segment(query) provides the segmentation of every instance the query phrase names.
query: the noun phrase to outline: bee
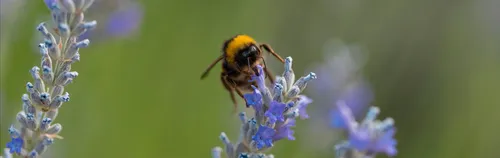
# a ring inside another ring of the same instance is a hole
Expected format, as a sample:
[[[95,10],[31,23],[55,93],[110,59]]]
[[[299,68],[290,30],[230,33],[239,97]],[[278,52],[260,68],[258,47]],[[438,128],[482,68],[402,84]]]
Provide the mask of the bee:
[[[224,87],[229,93],[236,111],[237,103],[234,92],[236,92],[239,96],[243,98],[243,94],[247,92],[253,91],[252,85],[257,87],[256,82],[250,81],[252,75],[259,75],[256,66],[258,65],[262,66],[268,79],[272,83],[274,83],[274,79],[270,71],[266,66],[262,50],[266,51],[283,63],[285,62],[281,56],[274,52],[270,45],[266,44],[259,44],[250,36],[243,34],[239,34],[225,41],[222,48],[222,54],[210,64],[202,74],[201,79],[207,77],[210,71],[218,62],[222,61],[222,71],[220,75],[220,79]]]

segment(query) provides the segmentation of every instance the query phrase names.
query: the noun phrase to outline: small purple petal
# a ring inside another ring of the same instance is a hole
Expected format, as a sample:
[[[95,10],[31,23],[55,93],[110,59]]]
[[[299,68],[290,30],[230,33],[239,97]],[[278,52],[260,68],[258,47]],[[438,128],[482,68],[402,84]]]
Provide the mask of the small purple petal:
[[[396,130],[392,129],[383,133],[384,134],[378,137],[373,134],[368,128],[361,128],[360,130],[353,132],[349,135],[349,141],[350,147],[360,151],[380,152],[386,153],[388,156],[392,156],[396,155],[397,151],[395,147],[397,141],[393,138]]]
[[[269,118],[269,122],[272,123],[276,123],[274,122],[279,121],[283,122],[284,120],[283,112],[284,112],[287,105],[283,103],[275,101],[272,101],[268,110],[266,111],[264,115]]]
[[[254,86],[252,84],[252,88],[254,89],[253,93],[250,93],[244,94],[244,98],[246,101],[246,103],[247,107],[252,106],[253,106],[256,111],[260,111],[262,108],[263,103],[262,99],[262,95],[258,89]]]
[[[357,123],[350,109],[345,103],[344,101],[338,101],[337,104],[338,109],[339,113],[339,122],[341,122],[345,125],[344,128],[350,131],[352,131],[356,128],[357,124]]]
[[[22,146],[23,148],[24,140],[22,138],[18,137],[16,138],[12,137],[10,142],[8,142],[6,146],[10,149],[10,153],[15,153],[20,154],[21,152]]]
[[[258,130],[254,136],[252,138],[253,141],[255,141],[257,149],[261,149],[265,147],[269,147],[273,146],[272,141],[273,141],[272,138],[275,133],[276,133],[274,129],[266,126],[260,125],[259,129]]]
[[[298,102],[299,115],[301,119],[305,119],[309,118],[309,114],[308,116],[306,109],[309,104],[312,103],[312,99],[309,98],[305,96],[300,96],[300,100]]]
[[[371,138],[372,140],[370,133],[371,132],[366,129],[361,129],[363,130],[352,131],[348,131],[350,132],[349,137],[349,143],[351,147],[356,149],[360,151],[365,151],[369,150],[371,143]]]
[[[277,129],[277,131],[276,135],[273,136],[273,140],[276,141],[280,140],[284,138],[287,138],[289,140],[295,140],[295,139],[294,135],[293,137],[294,131],[290,128],[293,127],[297,124],[295,124],[296,120],[294,119],[290,119],[288,120],[287,120],[286,124],[283,125]]]
[[[387,155],[391,156],[395,156],[397,153],[397,151],[395,147],[397,145],[397,141],[394,138],[395,133],[395,129],[393,128],[385,132],[383,136],[378,140],[376,146],[378,147],[377,151],[381,152],[385,152]]]

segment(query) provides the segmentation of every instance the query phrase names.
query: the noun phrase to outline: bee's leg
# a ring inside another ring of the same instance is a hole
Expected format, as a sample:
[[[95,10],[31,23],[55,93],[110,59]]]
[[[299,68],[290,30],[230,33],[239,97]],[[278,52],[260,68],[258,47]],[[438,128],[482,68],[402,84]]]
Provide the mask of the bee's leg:
[[[234,96],[234,91],[233,90],[229,90],[230,96],[232,100],[234,109],[233,111],[236,111],[237,107],[237,103],[235,95]]]
[[[236,98],[234,94],[234,87],[229,84],[226,78],[228,76],[222,75],[221,76],[221,80],[223,84],[226,89],[230,94],[231,99],[233,103],[234,108],[233,111],[234,112],[236,112],[237,107],[237,103]]]
[[[236,87],[235,86],[235,90],[239,96],[245,100],[245,104],[248,109],[249,105],[244,97],[243,93],[240,88]]]
[[[262,44],[258,47],[260,47],[264,49],[275,57],[283,63],[285,62],[283,58],[281,56],[274,52],[274,51],[271,47],[270,45],[266,44]]]
[[[241,90],[241,88],[240,90],[237,86],[235,89],[238,94],[241,98],[244,98],[243,93]]]
[[[268,68],[266,63],[263,57],[262,60],[264,65],[264,69],[266,76],[273,85],[275,80],[274,76]]]

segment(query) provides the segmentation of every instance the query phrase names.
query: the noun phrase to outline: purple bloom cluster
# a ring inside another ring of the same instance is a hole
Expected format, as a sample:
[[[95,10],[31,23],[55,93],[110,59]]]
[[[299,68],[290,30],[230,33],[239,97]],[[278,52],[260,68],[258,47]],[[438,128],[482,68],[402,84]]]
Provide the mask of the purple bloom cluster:
[[[57,116],[62,105],[70,100],[69,93],[65,91],[65,87],[72,82],[79,74],[75,71],[71,71],[71,67],[73,63],[80,61],[79,49],[88,46],[90,41],[86,39],[79,41],[78,36],[95,27],[97,21],[84,21],[84,11],[92,4],[93,0],[43,0],[51,12],[53,28],[47,27],[46,23],[42,23],[36,28],[43,35],[43,42],[38,45],[41,55],[41,67],[35,66],[29,71],[34,82],[27,82],[26,87],[27,93],[22,96],[22,110],[17,115],[16,120],[20,124],[20,128],[16,129],[13,125],[8,129],[12,140],[6,144],[8,151],[4,153],[5,157],[10,157],[14,154],[24,157],[35,158],[43,154],[54,141],[55,138],[62,138],[59,134],[62,129],[62,125],[58,123],[53,124]]]
[[[259,75],[252,76],[252,81],[256,82],[258,87],[253,86],[254,90],[252,93],[243,94],[248,106],[255,110],[254,116],[249,119],[245,113],[240,113],[240,119],[242,123],[240,140],[236,144],[232,144],[223,132],[220,137],[225,145],[225,152],[228,158],[240,158],[244,157],[257,158],[271,158],[275,156],[261,153],[273,147],[276,142],[283,139],[295,140],[293,128],[296,124],[296,118],[305,119],[309,117],[306,111],[306,107],[313,101],[309,98],[300,94],[304,89],[309,81],[316,79],[316,75],[312,72],[295,81],[295,75],[292,69],[292,58],[287,56],[285,64],[285,69],[284,73],[276,78],[276,82],[273,84],[273,88],[268,88],[265,83],[265,76],[262,67],[258,66]],[[212,150],[212,158],[221,158],[222,149],[217,147]]]
[[[368,112],[364,120],[360,123],[356,122],[351,110],[349,108],[342,100],[337,103],[341,116],[341,121],[346,125],[345,128],[348,132],[349,140],[336,146],[338,156],[343,157],[345,156],[347,151],[352,149],[354,155],[363,155],[363,157],[374,157],[378,153],[384,153],[390,156],[395,156],[397,153],[396,146],[397,142],[394,138],[395,133],[394,120],[391,118],[387,118],[383,121],[375,120],[380,111],[378,107],[371,107]]]

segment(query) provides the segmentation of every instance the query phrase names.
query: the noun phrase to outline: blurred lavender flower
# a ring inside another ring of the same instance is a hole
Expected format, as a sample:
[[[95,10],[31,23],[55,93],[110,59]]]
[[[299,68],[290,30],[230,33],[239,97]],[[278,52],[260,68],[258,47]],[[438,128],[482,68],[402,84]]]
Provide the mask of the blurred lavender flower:
[[[309,111],[315,115],[307,126],[309,126],[304,134],[309,138],[303,143],[304,149],[313,150],[315,152],[326,151],[331,148],[333,142],[341,137],[341,133],[331,129],[332,126],[337,128],[344,127],[343,123],[339,121],[341,116],[335,104],[338,100],[344,100],[352,110],[356,117],[361,116],[363,110],[369,105],[373,98],[373,94],[370,85],[365,79],[362,71],[367,59],[367,57],[361,47],[354,45],[348,45],[338,39],[334,39],[325,43],[323,50],[324,61],[312,67],[313,71],[322,77],[315,82],[311,83],[311,87],[307,90],[311,97],[315,98],[315,107]]]
[[[373,98],[373,94],[369,84],[364,78],[362,73],[362,69],[366,62],[366,56],[363,56],[361,48],[355,45],[347,45],[339,40],[330,40],[325,46],[326,63],[317,67],[315,71],[322,76],[317,82],[311,84],[312,88],[310,90],[313,96],[323,99],[317,99],[317,104],[326,106],[320,106],[328,109],[333,108],[332,112],[326,109],[320,109],[320,111],[329,111],[331,116],[330,120],[333,127],[344,127],[343,123],[337,121],[340,117],[337,107],[333,106],[337,100],[344,100],[353,112],[355,116],[360,116],[363,109],[369,105]]]
[[[143,11],[142,7],[139,3],[134,0],[95,0],[95,3],[89,9],[90,14],[87,16],[98,20],[99,21],[104,21],[105,23],[94,30],[87,32],[79,37],[82,39],[88,38],[94,40],[105,40],[111,38],[120,38],[129,36],[133,34],[139,30],[142,21],[143,15]]]
[[[287,56],[285,64],[285,70],[282,76],[278,76],[273,86],[268,88],[265,84],[265,74],[261,66],[257,66],[260,76],[252,76],[252,81],[256,82],[259,87],[253,87],[255,92],[244,94],[244,98],[246,99],[247,105],[253,107],[255,113],[249,120],[245,112],[240,113],[240,119],[242,123],[239,140],[235,144],[231,143],[225,133],[220,134],[220,138],[225,145],[225,152],[228,158],[273,158],[273,155],[265,155],[264,152],[272,148],[277,141],[284,139],[295,140],[294,131],[290,128],[295,126],[295,119],[302,114],[303,119],[307,118],[307,114],[305,113],[305,109],[312,100],[305,96],[300,94],[304,89],[310,80],[316,79],[316,75],[312,72],[295,81],[295,75],[292,69],[292,58]],[[219,146],[212,150],[212,158],[220,158],[222,150]]]
[[[352,149],[353,151],[350,157],[359,158],[373,158],[378,153],[384,153],[390,156],[395,156],[397,152],[396,147],[397,141],[393,138],[395,133],[394,120],[391,118],[387,118],[383,121],[375,120],[380,111],[378,107],[371,107],[368,112],[364,120],[359,125],[356,121],[351,111],[344,101],[338,101],[337,103],[341,116],[341,121],[346,125],[345,128],[348,131],[349,137],[348,141],[338,144],[335,148],[337,152],[337,156],[342,157],[340,158],[346,157],[348,150]]]
[[[44,0],[52,15],[52,22],[55,27],[50,29],[54,31],[51,33],[47,27],[46,23],[42,23],[36,28],[44,37],[44,42],[38,45],[41,56],[41,63],[40,67],[35,66],[29,71],[34,81],[33,83],[29,82],[26,85],[27,94],[22,95],[22,110],[18,113],[16,118],[21,127],[17,129],[12,125],[9,130],[12,141],[7,143],[7,148],[4,153],[5,157],[10,157],[14,154],[25,157],[36,158],[45,152],[49,146],[53,143],[55,138],[62,138],[59,134],[62,129],[62,125],[58,123],[53,124],[63,103],[68,102],[70,98],[68,92],[64,92],[64,88],[69,84],[78,76],[77,72],[71,70],[71,65],[80,60],[79,49],[89,46],[89,40],[85,40],[77,41],[78,36],[90,29],[96,27],[96,21],[85,22],[83,18],[85,10],[92,4],[93,0]]]

